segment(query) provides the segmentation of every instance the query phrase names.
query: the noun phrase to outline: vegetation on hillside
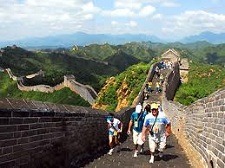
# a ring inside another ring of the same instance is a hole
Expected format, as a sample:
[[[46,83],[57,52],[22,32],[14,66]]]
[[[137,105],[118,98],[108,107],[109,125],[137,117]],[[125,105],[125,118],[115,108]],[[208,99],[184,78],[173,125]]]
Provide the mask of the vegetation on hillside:
[[[128,55],[138,59],[142,61],[143,62],[149,62],[153,58],[158,56],[156,52],[150,48],[152,47],[150,46],[146,43],[131,42],[123,45],[116,45],[118,46],[107,44],[102,45],[94,44],[83,47],[83,46],[75,47],[74,46],[70,52],[72,54],[79,55],[79,57],[96,60],[101,61],[105,60],[110,57],[118,53],[118,52],[125,53]],[[160,50],[161,53],[161,46],[157,48]]]
[[[105,110],[114,111],[115,109],[118,105],[118,98],[123,95],[118,95],[118,91],[123,89],[122,88],[126,83],[127,88],[126,93],[130,93],[126,97],[122,97],[123,99],[127,99],[128,105],[127,103],[128,106],[132,104],[133,100],[135,99],[139,92],[146,78],[147,73],[150,67],[150,65],[145,63],[139,63],[130,67],[120,74],[116,76],[114,82],[108,85],[108,86],[99,96],[97,102],[97,103],[102,104],[107,106]]]
[[[84,59],[75,57],[62,52],[63,53],[53,52],[48,53],[44,52],[32,52],[24,50],[19,47],[11,48],[13,47],[6,47],[0,58],[0,67],[5,68],[10,68],[15,76],[22,76],[38,72],[39,70],[43,70],[45,73],[44,79],[43,77],[41,81],[39,80],[32,80],[32,85],[43,84],[53,86],[63,81],[63,75],[74,75],[77,81],[81,83],[90,85],[98,91],[102,87],[99,82],[103,79],[106,79],[106,77],[117,74],[120,72],[116,67],[99,62]]]
[[[28,92],[20,91],[17,87],[17,83],[11,79],[9,78],[8,74],[4,73],[5,72],[0,72],[0,98],[12,98],[19,99],[34,100],[38,101],[49,102],[59,104],[65,104],[74,105],[90,107],[90,104],[78,95],[73,92],[68,88],[65,88],[58,91],[56,91],[52,93],[45,93],[32,91]]]
[[[206,97],[210,94],[221,88],[225,86],[225,68],[222,67],[218,65],[212,65],[200,63],[195,62],[190,64],[190,70],[188,76],[188,82],[181,85],[176,93],[175,97],[175,101],[177,101],[185,105],[189,105],[195,101],[202,98]]]
[[[173,48],[179,52],[182,58],[188,58],[194,62],[201,62],[209,65],[202,64],[196,71],[201,71],[201,68],[207,66],[212,67],[208,64],[225,66],[225,44],[216,45],[204,42],[200,42],[187,44],[177,43],[160,43],[144,42],[140,43],[136,42],[131,42],[123,45],[117,45],[103,44],[105,45],[94,44],[86,46],[76,46],[72,49],[67,49],[61,48],[53,50],[49,49],[34,52],[23,49],[19,47],[8,47],[2,48],[4,52],[0,56],[0,67],[5,68],[11,68],[13,73],[17,76],[22,76],[38,72],[39,70],[43,70],[45,74],[43,78],[38,77],[36,78],[26,80],[24,84],[29,85],[45,84],[48,85],[53,86],[63,81],[63,75],[74,75],[78,82],[92,86],[98,93],[104,85],[107,78],[117,75],[117,78],[122,71],[121,76],[128,76],[125,80],[131,80],[124,70],[131,66],[140,62],[148,62],[159,56],[169,48]],[[186,84],[182,85],[177,94],[178,99],[185,104],[188,104],[213,92],[212,88],[220,88],[223,82],[220,82],[223,74],[223,68],[219,67],[222,71],[218,74],[219,78],[217,80],[219,84],[215,83],[214,86],[209,87],[211,84],[205,86],[201,79],[201,85],[198,90],[197,88],[190,88],[198,86],[198,82],[194,80],[195,76],[189,76],[189,80],[190,84]],[[109,108],[113,110],[119,100],[112,100],[118,98],[115,93],[118,87],[113,85],[109,93],[112,95],[106,95],[106,98],[102,98],[102,103],[107,102],[109,97],[111,96],[109,101],[110,103],[115,105]],[[0,87],[1,93],[5,92],[9,90],[7,94],[0,94],[6,96],[11,94],[10,84],[5,83]],[[210,72],[211,76],[215,73],[205,70],[205,72]],[[213,69],[217,67],[212,65]],[[198,66],[194,64],[190,66]],[[201,91],[206,89],[206,92]],[[211,89],[212,92],[208,93]]]
[[[141,62],[138,59],[132,56],[131,56],[120,50],[117,53],[105,59],[104,61],[109,62],[107,63],[115,67],[121,71],[121,72],[123,71],[131,65],[138,64],[136,63]]]

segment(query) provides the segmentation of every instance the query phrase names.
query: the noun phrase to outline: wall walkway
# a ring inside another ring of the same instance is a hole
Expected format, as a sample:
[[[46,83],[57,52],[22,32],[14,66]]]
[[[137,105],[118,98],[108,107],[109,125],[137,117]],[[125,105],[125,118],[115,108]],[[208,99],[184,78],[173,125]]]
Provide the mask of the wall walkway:
[[[88,85],[84,85],[76,81],[74,76],[72,75],[70,75],[64,76],[64,81],[61,83],[57,85],[52,87],[48,85],[41,85],[29,86],[25,86],[22,81],[23,77],[18,77],[14,75],[13,74],[11,70],[12,69],[7,68],[6,70],[8,74],[13,80],[17,81],[17,85],[19,90],[24,91],[36,91],[48,93],[51,93],[55,91],[60,90],[65,87],[67,87],[74,92],[78,94],[85,100],[92,104],[94,103],[97,96],[97,94],[95,90],[90,86]],[[34,74],[28,75],[26,77],[30,78],[34,77],[38,75],[43,75],[43,71],[40,71]]]
[[[103,157],[107,147],[108,138],[105,117],[109,114],[105,111],[97,110],[81,107],[64,105],[60,105],[31,101],[20,100],[2,99],[0,103],[0,167],[68,167],[82,164],[83,158],[93,158],[99,151],[103,151]],[[172,127],[174,135],[174,142],[177,140],[184,150],[190,160],[191,166],[197,167],[221,168],[225,167],[225,105],[225,89],[220,90],[205,98],[198,101],[187,107],[173,102],[173,97],[180,81],[179,70],[178,64],[166,77],[167,81],[164,84],[164,89],[162,95],[162,104],[165,112],[172,122]],[[125,109],[116,114],[123,121],[125,126],[123,134],[124,140],[124,150],[130,150],[131,146],[126,147],[126,142],[130,143],[126,139],[126,131],[130,116],[134,109]],[[174,162],[184,155],[169,154],[173,156],[166,163]],[[140,92],[136,102],[143,101],[143,92]],[[127,151],[127,162],[131,161],[132,152]],[[147,77],[149,79],[152,74],[152,70]],[[170,146],[179,147],[175,143]],[[163,160],[157,163],[162,164]],[[141,157],[144,159],[148,155]],[[123,162],[121,159],[121,166]]]

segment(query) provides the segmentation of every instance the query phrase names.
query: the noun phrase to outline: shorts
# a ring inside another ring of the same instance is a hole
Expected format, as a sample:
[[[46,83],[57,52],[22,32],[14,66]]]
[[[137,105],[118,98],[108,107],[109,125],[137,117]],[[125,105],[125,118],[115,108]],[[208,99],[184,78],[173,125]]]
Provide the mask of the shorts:
[[[116,131],[110,131],[109,129],[108,134],[109,132],[109,136],[114,136],[115,135],[114,132]]]
[[[166,144],[166,136],[162,136],[157,138],[153,137],[150,135],[149,138],[149,148],[151,152],[155,152],[155,151],[158,145],[158,150],[161,152],[163,152],[164,148],[165,150]]]
[[[138,131],[133,130],[133,142],[135,145],[138,144],[138,140],[142,138],[142,133],[140,132],[136,132]]]

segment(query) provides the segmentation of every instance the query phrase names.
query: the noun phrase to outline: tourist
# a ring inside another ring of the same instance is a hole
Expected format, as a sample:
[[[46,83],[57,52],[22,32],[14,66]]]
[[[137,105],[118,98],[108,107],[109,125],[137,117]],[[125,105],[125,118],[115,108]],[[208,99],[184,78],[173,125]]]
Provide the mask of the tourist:
[[[144,119],[147,113],[143,111],[142,112],[142,107],[140,103],[136,106],[136,107],[134,112],[132,114],[130,118],[130,122],[129,122],[127,134],[130,135],[131,131],[132,126],[133,127],[132,131],[133,137],[134,149],[134,153],[133,157],[137,157],[138,153],[138,146],[140,146],[141,147],[140,152],[141,154],[143,151],[144,145],[145,144],[139,141],[141,141],[142,136],[141,135]],[[138,143],[140,142],[140,144]]]
[[[163,150],[165,149],[166,143],[166,137],[170,135],[171,131],[171,125],[169,120],[163,115],[159,115],[159,109],[158,111],[159,105],[155,103],[154,103],[152,104],[151,105],[151,113],[148,114],[145,118],[145,119],[142,131],[142,140],[145,141],[146,139],[146,135],[148,134],[149,145],[150,153],[150,158],[149,163],[153,163],[154,161],[154,156],[156,148],[158,147],[159,155],[160,158],[164,157],[163,156]]]
[[[110,155],[112,155],[115,147],[118,145],[118,146],[120,150],[120,145],[121,143],[119,141],[120,134],[122,131],[123,125],[121,121],[119,119],[115,118],[113,113],[109,113],[109,117],[107,117],[108,128],[109,138],[109,145],[110,149],[108,153]]]

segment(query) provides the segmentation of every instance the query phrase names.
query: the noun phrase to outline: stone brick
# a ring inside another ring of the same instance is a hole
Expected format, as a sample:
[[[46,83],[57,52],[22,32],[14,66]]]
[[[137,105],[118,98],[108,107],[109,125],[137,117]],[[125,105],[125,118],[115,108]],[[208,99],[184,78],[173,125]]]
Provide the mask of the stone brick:
[[[18,131],[30,130],[28,129],[30,129],[30,125],[24,124],[20,125],[18,125]]]
[[[20,138],[22,135],[21,131],[17,132],[14,132],[14,138]]]
[[[30,129],[34,129],[43,128],[44,126],[44,124],[42,123],[32,123],[34,124],[30,124]]]
[[[43,117],[39,119],[39,122],[52,122],[52,118],[50,117],[45,118],[47,117],[45,117]]]
[[[30,112],[16,111],[15,110],[12,114],[13,117],[29,117],[30,113]]]
[[[7,154],[12,153],[12,146],[7,146],[9,147],[2,147],[2,154]]]
[[[5,147],[12,146],[17,144],[17,140],[15,139],[10,139],[6,140],[0,140],[0,147]]]
[[[29,138],[29,142],[39,141],[43,139],[43,135],[35,135],[37,136],[33,136]]]
[[[12,167],[16,166],[16,164],[15,160],[11,160],[9,161],[3,162],[5,161],[1,162],[0,160],[0,167],[3,168],[14,168]],[[0,159],[1,161],[1,157]]]
[[[8,132],[12,132],[17,131],[17,126],[13,125],[2,125],[4,126],[0,125],[0,133]]]
[[[27,137],[22,137],[24,138],[19,138],[17,139],[17,143],[20,144],[28,143],[29,142],[29,138]]]
[[[225,166],[225,164],[222,160],[218,159],[217,162],[219,168],[224,168]]]
[[[11,119],[7,118],[0,118],[0,125],[9,125],[9,120]]]
[[[24,123],[23,121],[24,124],[37,123],[38,122],[38,118],[31,117],[29,118],[24,118]]]
[[[11,131],[10,133],[0,133],[0,140],[11,139],[15,136],[14,135]]]
[[[25,130],[27,131],[22,131],[21,133],[22,137],[33,136],[33,135],[37,135],[37,130]]]
[[[13,125],[23,124],[23,118],[18,118],[12,117],[14,118],[10,118],[10,124]]]
[[[11,117],[11,111],[9,110],[0,109],[0,117]]]

